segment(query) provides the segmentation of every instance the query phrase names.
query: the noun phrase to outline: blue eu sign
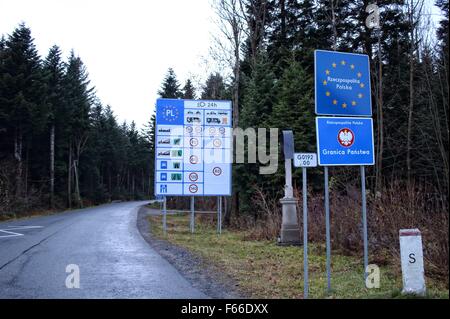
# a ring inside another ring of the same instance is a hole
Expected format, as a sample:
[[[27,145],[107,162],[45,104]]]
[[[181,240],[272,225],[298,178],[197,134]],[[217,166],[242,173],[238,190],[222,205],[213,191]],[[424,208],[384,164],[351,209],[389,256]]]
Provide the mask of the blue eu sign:
[[[332,51],[315,50],[315,92],[316,114],[321,115],[363,116],[372,116],[371,95],[369,60],[367,55],[337,52]]]
[[[374,165],[375,161],[374,156],[373,123],[371,118],[341,117],[316,117],[317,140],[319,165],[324,166],[340,166],[363,165]]]
[[[158,99],[156,107],[156,118],[157,116],[156,122],[160,125],[184,125],[184,100],[172,100]]]

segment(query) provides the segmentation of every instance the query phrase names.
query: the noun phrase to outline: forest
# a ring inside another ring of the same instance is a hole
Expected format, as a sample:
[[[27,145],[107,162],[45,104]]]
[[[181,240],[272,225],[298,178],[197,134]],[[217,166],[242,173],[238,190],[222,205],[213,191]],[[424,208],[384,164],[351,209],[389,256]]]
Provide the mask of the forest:
[[[370,28],[366,25],[368,0],[215,0],[213,4],[216,14],[218,31],[211,44],[210,56],[220,67],[210,73],[205,83],[196,88],[192,79],[180,84],[174,70],[169,69],[157,94],[162,98],[225,99],[233,101],[233,121],[235,128],[272,128],[294,130],[297,151],[316,152],[314,100],[314,50],[319,49],[368,54],[370,60],[376,155],[376,165],[367,169],[370,242],[375,249],[395,250],[399,228],[420,228],[427,238],[426,257],[432,273],[448,277],[449,110],[448,1],[401,0],[377,1],[380,12],[380,27]],[[97,98],[86,68],[74,51],[65,59],[57,46],[50,48],[46,57],[39,57],[30,29],[23,23],[9,34],[0,39],[0,217],[23,214],[35,210],[75,208],[119,200],[153,199],[154,157],[154,112],[149,108],[148,126],[138,129],[134,123],[119,123],[113,112],[113,106],[105,105]],[[279,199],[283,196],[284,174],[283,164],[274,175],[258,175],[258,164],[233,164],[233,196],[225,199],[225,224],[229,227],[248,227],[256,238],[273,239],[278,235],[280,223]],[[331,174],[333,245],[347,251],[357,251],[361,245],[359,171],[352,168],[332,168]],[[317,168],[310,172],[312,240],[323,241],[323,169]],[[433,4],[441,11],[440,21],[436,22],[429,8]],[[172,199],[171,204],[180,207],[188,202],[182,199]],[[294,180],[297,185],[301,182],[300,170],[295,170]],[[214,198],[203,200],[204,207],[214,205]]]

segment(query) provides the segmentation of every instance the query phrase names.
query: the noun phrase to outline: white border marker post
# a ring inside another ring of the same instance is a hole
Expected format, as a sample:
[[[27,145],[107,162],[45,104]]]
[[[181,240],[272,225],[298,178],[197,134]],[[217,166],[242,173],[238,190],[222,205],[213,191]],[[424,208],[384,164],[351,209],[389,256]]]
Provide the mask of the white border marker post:
[[[402,270],[403,286],[402,294],[415,294],[424,296],[426,293],[426,288],[424,272],[423,249],[421,232],[417,229],[403,229],[399,231],[400,241],[401,266]]]

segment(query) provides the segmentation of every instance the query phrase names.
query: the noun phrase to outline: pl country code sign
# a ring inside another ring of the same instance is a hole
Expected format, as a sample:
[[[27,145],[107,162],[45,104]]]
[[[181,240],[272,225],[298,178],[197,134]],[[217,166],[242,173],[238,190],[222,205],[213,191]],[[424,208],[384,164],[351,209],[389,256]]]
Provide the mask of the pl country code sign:
[[[232,106],[230,101],[212,101],[190,100],[158,99],[156,106],[156,139],[155,196],[231,196],[232,130]]]
[[[364,116],[372,116],[370,75],[369,60],[367,55],[331,51],[315,50],[315,92],[316,114],[321,115]]]
[[[373,123],[371,118],[341,117],[316,117],[317,138],[319,165],[324,166],[340,166],[363,165],[374,165]]]

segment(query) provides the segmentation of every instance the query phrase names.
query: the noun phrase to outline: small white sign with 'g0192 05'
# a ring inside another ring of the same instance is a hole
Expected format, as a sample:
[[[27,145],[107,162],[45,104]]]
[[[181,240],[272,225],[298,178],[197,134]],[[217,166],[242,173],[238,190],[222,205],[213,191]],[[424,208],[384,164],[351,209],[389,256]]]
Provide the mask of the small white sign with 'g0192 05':
[[[317,154],[313,153],[295,153],[294,156],[294,166],[297,167],[317,167]]]

